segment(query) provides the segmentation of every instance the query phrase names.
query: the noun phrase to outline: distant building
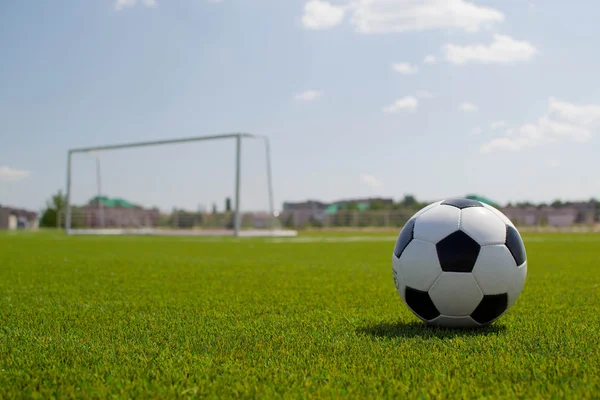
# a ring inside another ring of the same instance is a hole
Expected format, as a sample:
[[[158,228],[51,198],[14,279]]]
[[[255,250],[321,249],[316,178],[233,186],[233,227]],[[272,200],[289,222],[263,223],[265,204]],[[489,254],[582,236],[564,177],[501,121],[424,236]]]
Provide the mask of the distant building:
[[[114,228],[123,227],[152,227],[157,225],[160,213],[157,208],[147,209],[123,199],[117,198],[112,199],[104,196],[100,197],[96,196],[89,201],[86,205],[78,209],[77,213],[74,213],[73,220],[76,224],[88,227]]]
[[[592,200],[593,201],[581,202],[568,202],[564,204],[565,207],[569,207],[575,209],[577,213],[577,216],[575,222],[578,223],[591,224],[596,220],[597,208],[596,201]]]
[[[500,210],[516,225],[519,226],[530,226],[539,225],[541,217],[537,207],[532,206],[528,207],[505,207]]]
[[[368,209],[372,203],[378,202],[385,207],[391,207],[394,203],[393,199],[389,198],[358,198],[354,199],[345,199],[328,203],[314,200],[308,200],[304,202],[285,202],[283,205],[283,211],[324,211],[328,210],[332,211],[342,210],[352,203],[357,204],[359,209]]]
[[[329,203],[312,200],[294,203],[286,202],[283,207],[282,218],[288,224],[294,226],[302,226],[308,224],[320,225],[319,223],[331,224],[341,220],[343,224],[348,223],[367,224],[373,222],[364,222],[369,213],[376,219],[380,217],[382,226],[389,224],[395,219],[404,217],[398,217],[400,211],[393,207],[394,201],[390,198],[359,198],[357,199],[345,199]],[[549,206],[543,204],[537,205],[526,203],[501,207],[497,202],[476,194],[467,194],[465,198],[477,200],[492,206],[500,210],[517,226],[541,226],[566,227],[578,224],[593,224],[600,221],[600,208],[597,201],[556,203]],[[378,205],[377,209],[382,208],[387,211],[368,213],[376,201]],[[358,213],[343,213],[351,203]]]
[[[326,203],[314,200],[308,200],[303,202],[284,202],[283,207],[283,211],[311,210],[317,211],[318,210],[325,210],[329,205]]]
[[[576,207],[570,206],[555,207],[549,206],[538,207],[532,206],[526,207],[506,207],[501,210],[515,225],[527,226],[546,225],[557,227],[566,227],[583,221],[580,215],[580,211]]]
[[[545,220],[549,226],[558,227],[565,227],[570,226],[577,222],[579,211],[574,207],[544,207],[540,209],[540,211],[545,219]]]
[[[335,211],[346,208],[351,203],[356,204],[359,210],[365,210],[370,208],[371,204],[376,203],[382,204],[384,208],[390,208],[393,206],[394,202],[392,198],[359,198],[355,199],[347,199],[334,202],[329,206],[335,206]]]
[[[0,230],[32,229],[37,229],[39,225],[38,219],[38,215],[36,212],[20,209],[0,206]]]
[[[394,203],[393,199],[389,198],[357,198],[355,199],[345,199],[329,203],[312,200],[308,200],[304,202],[285,202],[283,205],[282,218],[287,219],[291,219],[291,223],[295,226],[301,226],[313,222],[319,223],[324,221],[327,215],[333,215],[342,210],[346,209],[350,203],[356,204],[358,211],[368,210],[373,203],[378,202],[385,208],[391,208]]]

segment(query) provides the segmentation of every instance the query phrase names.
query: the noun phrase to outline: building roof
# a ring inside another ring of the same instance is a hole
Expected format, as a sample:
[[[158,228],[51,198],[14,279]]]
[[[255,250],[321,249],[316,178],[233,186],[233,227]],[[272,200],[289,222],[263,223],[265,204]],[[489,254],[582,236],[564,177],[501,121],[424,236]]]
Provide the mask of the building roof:
[[[139,208],[139,206],[132,203],[126,200],[119,198],[111,198],[104,196],[96,196],[91,199],[90,203],[96,203],[99,201],[104,207],[109,208]]]
[[[501,206],[497,203],[489,199],[482,196],[471,194],[469,195],[467,195],[466,198],[469,199],[476,200],[494,207],[499,207]]]
[[[344,210],[346,206],[349,202],[338,202],[340,203],[335,203],[328,206],[326,210],[326,213],[331,215],[336,213],[341,210]],[[368,210],[370,206],[369,203],[363,202],[358,202],[360,203],[356,203],[357,210],[359,211],[363,211]]]
[[[0,209],[6,209],[10,215],[13,215],[17,217],[23,217],[29,220],[33,220],[37,218],[38,213],[36,212],[27,210],[8,207],[0,205]]]

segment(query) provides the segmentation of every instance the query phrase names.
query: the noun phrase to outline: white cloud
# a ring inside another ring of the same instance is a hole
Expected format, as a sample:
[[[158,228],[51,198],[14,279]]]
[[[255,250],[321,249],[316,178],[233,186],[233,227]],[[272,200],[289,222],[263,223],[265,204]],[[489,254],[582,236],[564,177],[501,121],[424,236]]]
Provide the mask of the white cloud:
[[[415,31],[421,31],[439,29],[457,29],[469,32],[478,32],[482,27],[504,21],[504,15],[499,11],[489,7],[481,6],[465,0],[356,0],[349,5],[352,12],[351,22],[360,33],[381,33]]]
[[[115,11],[119,11],[125,8],[130,8],[135,6],[138,4],[138,0],[115,0],[114,5]],[[156,0],[141,0],[141,4],[142,4],[147,7],[153,8],[157,6],[158,5]]]
[[[532,125],[531,128],[532,137],[541,138],[544,134],[551,133],[553,137],[552,140],[566,137],[577,142],[585,142],[591,137],[591,133],[589,129],[583,126],[566,122],[562,122],[550,119],[548,116],[543,116],[538,119],[537,125]],[[523,126],[520,130],[523,131]]]
[[[404,74],[414,74],[418,72],[418,68],[416,65],[412,65],[408,63],[404,62],[400,63],[397,63],[392,66],[393,70],[399,73]]]
[[[301,101],[313,101],[323,96],[323,92],[322,91],[314,90],[307,90],[300,93],[295,96],[295,99]]]
[[[416,92],[416,96],[419,98],[426,99],[431,99],[435,98],[435,95],[428,91],[424,90],[420,90]]]
[[[472,62],[487,64],[492,63],[511,64],[530,60],[537,53],[537,49],[529,42],[516,40],[506,35],[494,34],[494,40],[490,45],[476,44],[463,46],[452,44],[446,44],[442,49],[447,61],[453,64],[462,65]]]
[[[119,11],[120,10],[127,7],[132,7],[136,4],[137,0],[115,0],[114,6],[115,10]]]
[[[554,97],[549,97],[549,106],[548,113],[572,122],[576,122],[586,126],[592,125],[600,122],[600,105],[575,105],[558,99]]]
[[[487,153],[495,150],[504,151],[517,151],[521,149],[521,144],[514,140],[506,137],[502,138],[496,138],[484,144],[480,148],[480,153]]]
[[[519,151],[525,148],[537,147],[548,143],[566,141],[581,143],[587,142],[591,138],[593,129],[600,127],[600,105],[591,104],[581,105],[572,104],[565,101],[550,97],[548,101],[548,107],[546,113],[538,118],[536,122],[524,124],[514,131],[509,129],[504,137],[496,138],[482,145],[479,151],[486,153],[493,151]]]
[[[434,64],[438,61],[437,60],[436,56],[432,55],[428,55],[424,58],[423,62],[427,64]]]
[[[30,172],[26,170],[22,170],[11,168],[7,166],[0,166],[0,182],[15,182],[26,178],[30,176]]]
[[[474,112],[478,110],[478,107],[475,105],[471,103],[467,102],[464,102],[460,104],[459,108],[461,111],[468,112]]]
[[[382,186],[383,182],[372,175],[364,173],[361,173],[359,176],[360,181],[365,184],[373,188],[378,188]]]
[[[314,30],[327,29],[337,25],[343,20],[345,12],[343,8],[332,4],[328,2],[319,0],[309,0],[304,7],[304,13],[302,18],[302,22],[305,28]]]
[[[496,9],[479,5],[467,0],[347,0],[343,6],[335,5],[323,0],[311,0],[305,3],[302,20],[304,27],[308,29],[327,29],[335,26],[342,22],[347,11],[351,15],[350,22],[358,32],[368,34],[446,29],[456,29],[468,32],[477,32],[494,24],[504,21],[504,14]]]
[[[492,130],[501,129],[507,128],[508,126],[507,122],[502,120],[498,120],[490,123],[490,127]]]
[[[413,96],[407,96],[397,100],[390,105],[384,107],[383,111],[386,113],[395,113],[401,111],[401,110],[414,111],[418,108],[418,100]]]
[[[548,162],[548,166],[552,168],[555,168],[560,166],[560,162],[557,160],[553,159]]]
[[[482,133],[482,129],[480,127],[476,127],[472,129],[470,133],[471,136],[477,136],[481,134]]]

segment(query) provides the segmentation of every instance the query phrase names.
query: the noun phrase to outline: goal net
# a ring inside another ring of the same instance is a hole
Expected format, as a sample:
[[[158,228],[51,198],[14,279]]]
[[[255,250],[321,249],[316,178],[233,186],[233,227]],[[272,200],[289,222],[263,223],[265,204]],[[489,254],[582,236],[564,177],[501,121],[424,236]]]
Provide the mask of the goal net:
[[[67,205],[64,212],[65,227],[67,234],[105,234],[210,235],[263,236],[295,236],[296,232],[282,228],[274,202],[269,143],[266,137],[248,134],[227,134],[213,136],[101,146],[70,150],[68,154],[67,189]]]

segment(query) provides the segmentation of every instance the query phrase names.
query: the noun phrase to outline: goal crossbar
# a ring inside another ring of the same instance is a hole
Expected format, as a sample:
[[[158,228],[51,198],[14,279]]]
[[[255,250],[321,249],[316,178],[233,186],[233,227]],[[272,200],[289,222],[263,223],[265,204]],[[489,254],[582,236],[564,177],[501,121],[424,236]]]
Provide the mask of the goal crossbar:
[[[213,135],[189,137],[172,139],[124,143],[80,148],[68,149],[67,166],[66,201],[65,208],[65,230],[67,234],[79,233],[71,229],[72,223],[71,207],[72,181],[72,158],[74,154],[116,150],[122,149],[174,144],[203,141],[233,139],[236,141],[235,163],[235,192],[234,217],[233,236],[241,236],[240,228],[241,224],[240,190],[241,184],[241,162],[242,140],[244,138],[259,139],[264,141],[265,146],[267,181],[269,205],[269,221],[271,233],[277,235],[274,231],[273,219],[275,215],[274,208],[270,148],[269,140],[267,136],[248,133],[229,133]],[[291,232],[284,232],[281,234],[287,236]]]

